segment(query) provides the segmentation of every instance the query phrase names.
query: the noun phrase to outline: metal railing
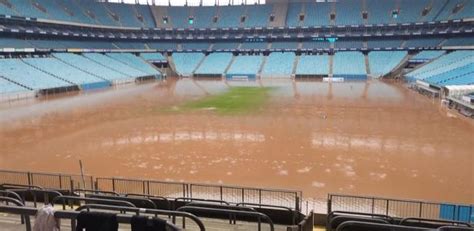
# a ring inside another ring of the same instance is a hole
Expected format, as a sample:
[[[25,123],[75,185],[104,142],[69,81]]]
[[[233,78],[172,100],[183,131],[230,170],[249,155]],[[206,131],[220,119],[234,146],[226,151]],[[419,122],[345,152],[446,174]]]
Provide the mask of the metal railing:
[[[187,197],[187,184],[183,183],[171,182],[160,181],[146,180],[135,179],[113,178],[96,178],[96,189],[104,191],[112,191],[123,194],[140,194],[153,195],[176,198],[177,197]]]
[[[26,218],[27,222],[26,223],[26,230],[29,231],[32,229],[29,217],[37,214],[37,208],[24,207],[4,206],[0,206],[0,212],[3,213],[14,214],[19,215]],[[80,211],[55,211],[54,217],[61,219],[67,219],[71,220],[71,224],[73,224],[78,215],[79,215]],[[116,214],[118,223],[130,224],[131,222],[132,216],[125,214]],[[174,225],[167,222],[167,226],[172,230],[181,230]],[[203,231],[205,229],[200,229]]]
[[[453,206],[453,209],[448,211],[452,216],[451,220],[459,220],[454,218],[459,216],[459,208],[466,208],[469,215],[474,213],[473,205],[453,205],[449,203],[442,203],[413,200],[407,200],[393,199],[378,197],[373,197],[359,196],[335,194],[329,194],[327,202],[327,214],[329,214],[333,211],[338,211],[355,212],[373,214],[380,214],[392,217],[399,218],[408,217],[430,219],[447,219],[446,217],[442,217],[442,212],[443,206]]]
[[[253,217],[257,219],[258,231],[261,231],[261,227],[262,219],[268,223],[270,228],[270,231],[274,231],[274,224],[272,220],[266,215],[262,213],[250,211],[236,210],[228,209],[210,208],[202,207],[188,206],[184,206],[177,209],[177,211],[190,212],[188,213],[197,212],[202,212],[225,213],[235,217],[236,215],[243,216]]]
[[[43,188],[51,188],[63,190],[71,190],[75,188],[82,189],[93,189],[94,181],[92,176],[84,176],[84,181],[82,180],[82,176],[72,174],[50,173],[27,172],[4,170],[0,170],[0,175],[1,183],[6,184],[28,185],[32,185],[39,186]]]
[[[289,226],[287,227],[287,231],[312,231],[314,227],[314,215],[313,211],[309,211],[311,212],[307,216],[306,215],[302,221],[301,221],[296,225]]]

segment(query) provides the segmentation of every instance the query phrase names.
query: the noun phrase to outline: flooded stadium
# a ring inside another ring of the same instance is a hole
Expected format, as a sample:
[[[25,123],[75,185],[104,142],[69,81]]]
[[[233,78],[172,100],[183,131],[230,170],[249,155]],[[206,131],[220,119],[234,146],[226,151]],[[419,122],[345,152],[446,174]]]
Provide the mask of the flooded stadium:
[[[294,189],[302,190],[306,198],[325,198],[328,192],[469,203],[474,202],[474,177],[473,142],[474,126],[472,122],[441,108],[438,101],[433,101],[410,90],[398,83],[375,80],[339,83],[263,79],[255,82],[233,82],[168,78],[165,82],[122,87],[118,89],[3,104],[0,107],[0,168],[4,169],[70,173],[79,174],[78,160],[82,160],[86,174],[162,180]],[[266,104],[254,113],[239,115],[219,115],[211,109],[186,112],[175,111],[182,103],[227,91],[232,86],[273,86]]]

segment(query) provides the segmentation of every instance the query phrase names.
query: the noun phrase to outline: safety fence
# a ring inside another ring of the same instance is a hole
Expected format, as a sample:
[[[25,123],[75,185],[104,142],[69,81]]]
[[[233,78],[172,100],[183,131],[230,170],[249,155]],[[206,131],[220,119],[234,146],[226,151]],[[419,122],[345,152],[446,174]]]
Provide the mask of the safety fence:
[[[414,200],[406,200],[392,199],[377,197],[371,197],[347,195],[335,194],[329,194],[327,201],[327,210],[328,214],[333,211],[339,211],[356,212],[377,214],[381,214],[393,217],[402,218],[408,217],[432,219],[444,219],[451,220],[474,223],[474,205],[444,203],[430,202]]]
[[[0,183],[3,184],[32,185],[45,188],[65,190],[80,189],[93,189],[94,183],[93,177],[88,175],[81,176],[72,174],[50,173],[27,172],[4,170],[0,170]]]
[[[96,178],[96,189],[103,191],[112,191],[120,193],[135,193],[153,195],[174,198],[182,197],[191,199],[194,198],[225,201],[232,203],[252,203],[265,205],[282,206],[291,208],[300,211],[302,202],[302,192],[289,190],[257,188],[236,186],[204,184],[184,183],[132,179],[113,178]]]
[[[4,170],[0,170],[0,184],[11,184],[37,186],[48,189],[67,190],[73,191],[78,189],[91,190],[110,191],[122,194],[142,194],[173,198],[203,199],[227,201],[231,203],[250,203],[263,205],[282,206],[301,211],[302,199],[302,192],[300,191],[233,186],[223,185],[201,184],[174,182],[134,179],[112,178],[85,176],[69,174],[49,173],[25,172]]]

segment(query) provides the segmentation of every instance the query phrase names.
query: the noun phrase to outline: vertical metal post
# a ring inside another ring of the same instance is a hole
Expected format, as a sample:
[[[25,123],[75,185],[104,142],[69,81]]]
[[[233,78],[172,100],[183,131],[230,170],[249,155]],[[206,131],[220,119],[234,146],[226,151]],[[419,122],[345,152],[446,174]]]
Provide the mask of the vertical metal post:
[[[115,192],[115,178],[112,178],[112,191]]]
[[[241,197],[242,201],[243,204],[245,202],[244,198],[245,200],[244,195],[245,191],[244,188],[242,188],[241,193],[242,193]]]
[[[261,206],[262,202],[262,191],[263,190],[259,189],[259,203]]]
[[[58,175],[59,179],[59,188],[62,189],[62,179],[61,174]]]
[[[372,204],[371,213],[374,214],[375,198],[372,198]]]
[[[146,181],[142,181],[142,190],[143,194],[146,194]]]
[[[220,186],[220,199],[222,202],[223,198],[223,188],[224,187]]]
[[[384,214],[388,216],[389,212],[389,201],[391,201],[387,199],[386,202],[386,214]]]
[[[32,177],[30,172],[27,172],[28,185],[31,186],[33,183]]]
[[[419,202],[420,205],[419,210],[419,218],[422,218],[422,212],[423,202]]]

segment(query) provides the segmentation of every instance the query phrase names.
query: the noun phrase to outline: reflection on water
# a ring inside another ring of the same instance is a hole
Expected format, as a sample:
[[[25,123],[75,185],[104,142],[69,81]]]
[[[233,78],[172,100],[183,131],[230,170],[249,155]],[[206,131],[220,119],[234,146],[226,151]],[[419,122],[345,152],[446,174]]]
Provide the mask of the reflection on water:
[[[102,146],[109,146],[128,145],[132,144],[135,145],[155,143],[176,143],[184,141],[223,141],[246,142],[265,142],[265,135],[258,133],[251,133],[235,132],[231,133],[227,132],[216,132],[210,131],[202,132],[196,131],[198,132],[179,132],[169,133],[149,134],[142,136],[136,136],[124,137],[118,138],[114,140],[107,140],[102,142]]]
[[[339,83],[269,79],[254,81],[233,81],[217,80],[169,79],[164,82],[129,87],[122,89],[16,105],[0,106],[0,168],[24,170],[78,173],[77,160],[83,160],[88,174],[103,176],[143,177],[151,179],[231,184],[304,190],[305,197],[324,198],[327,193],[346,193],[446,201],[473,202],[474,177],[472,171],[474,165],[472,137],[474,126],[455,118],[448,117],[428,100],[398,85],[375,80]],[[220,116],[211,111],[169,112],[168,108],[178,106],[187,101],[227,91],[232,86],[254,86],[273,87],[268,104],[257,114],[233,116]]]

